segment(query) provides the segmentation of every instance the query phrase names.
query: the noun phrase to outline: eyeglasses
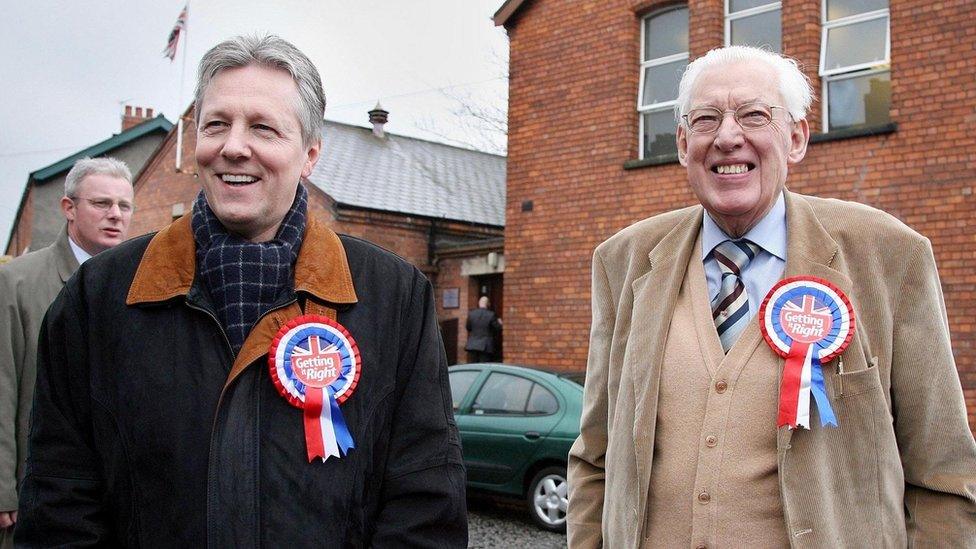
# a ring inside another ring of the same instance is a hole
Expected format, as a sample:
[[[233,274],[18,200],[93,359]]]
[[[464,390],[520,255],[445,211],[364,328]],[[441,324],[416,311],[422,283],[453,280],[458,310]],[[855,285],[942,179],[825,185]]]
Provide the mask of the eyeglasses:
[[[773,109],[787,109],[781,106],[771,106],[764,103],[755,102],[742,105],[733,110],[722,110],[712,107],[702,107],[693,109],[686,114],[682,116],[687,126],[692,133],[715,133],[722,124],[725,114],[732,113],[735,120],[743,130],[750,130],[762,128],[770,124],[773,119]]]
[[[104,212],[110,211],[112,207],[117,205],[121,213],[126,214],[130,213],[134,210],[134,206],[130,202],[122,200],[118,201],[102,198],[93,199],[85,197],[72,196],[74,197],[68,197],[74,201],[78,198],[81,198],[89,203],[94,208],[99,211]]]

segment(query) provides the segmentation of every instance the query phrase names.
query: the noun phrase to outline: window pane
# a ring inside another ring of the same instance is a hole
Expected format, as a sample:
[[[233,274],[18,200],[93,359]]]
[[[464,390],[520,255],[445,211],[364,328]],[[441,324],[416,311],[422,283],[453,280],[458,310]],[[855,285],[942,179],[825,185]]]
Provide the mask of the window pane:
[[[775,2],[777,0],[729,0],[729,12],[732,13],[770,4]]]
[[[888,0],[827,0],[826,4],[827,16],[827,20],[830,21],[840,18],[882,9],[886,9],[890,6]]]
[[[644,61],[671,55],[686,52],[688,48],[688,8],[679,8],[645,19],[644,37],[645,41]]]
[[[688,63],[687,59],[674,62],[645,68],[642,98],[641,104],[645,106],[662,102],[676,100],[680,79]]]
[[[538,384],[534,384],[528,403],[526,410],[529,414],[547,415],[555,413],[558,409],[558,404],[556,399],[552,393]]]
[[[449,373],[449,381],[451,389],[453,408],[456,411],[459,407],[461,402],[472,384],[478,376],[480,372],[476,371],[458,371]]]
[[[883,62],[885,58],[886,42],[889,18],[886,17],[830,29],[827,33],[827,41],[825,70],[829,70],[871,62]]]
[[[772,11],[730,21],[730,45],[745,45],[763,47],[767,48],[771,51],[779,53],[781,49],[781,10]]]
[[[890,108],[891,96],[890,73],[886,72],[828,82],[829,130],[833,130],[882,125],[890,122]]]
[[[643,113],[644,133],[642,137],[643,149],[643,158],[677,153],[676,140],[676,126],[673,109]]]
[[[473,405],[474,409],[481,410],[485,413],[514,413],[521,414],[525,412],[526,402],[533,383],[525,378],[495,372],[489,376],[475,400]]]

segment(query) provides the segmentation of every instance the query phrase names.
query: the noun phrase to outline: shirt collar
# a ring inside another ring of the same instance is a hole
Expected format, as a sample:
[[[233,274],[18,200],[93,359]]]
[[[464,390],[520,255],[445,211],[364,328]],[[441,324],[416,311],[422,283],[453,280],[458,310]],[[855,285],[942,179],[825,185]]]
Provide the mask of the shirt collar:
[[[786,257],[787,242],[784,193],[780,192],[779,196],[770,211],[752,228],[742,237],[753,242],[769,253],[784,261]],[[706,210],[704,217],[701,234],[702,248],[702,259],[705,260],[714,248],[725,240],[732,239],[717,224]]]
[[[78,245],[77,245],[73,239],[69,236],[68,238],[69,244],[74,255],[79,265],[83,264],[84,262],[92,257],[92,254],[90,254]]]

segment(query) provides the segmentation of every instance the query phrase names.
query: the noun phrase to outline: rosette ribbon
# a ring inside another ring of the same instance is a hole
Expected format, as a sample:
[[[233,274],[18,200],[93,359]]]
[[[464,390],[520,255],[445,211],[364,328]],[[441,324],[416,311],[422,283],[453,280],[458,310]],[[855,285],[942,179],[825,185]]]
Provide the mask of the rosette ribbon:
[[[838,423],[827,393],[822,364],[840,355],[852,339],[855,328],[853,309],[847,296],[833,284],[819,278],[800,276],[782,280],[773,287],[761,304],[759,316],[761,330],[764,338],[773,350],[785,358],[784,368],[780,388],[777,427],[801,428],[810,429],[811,399],[816,403],[822,427],[837,427]]]
[[[344,419],[339,406],[334,397],[335,390],[330,386],[325,389],[305,386],[304,422],[306,445],[309,462],[320,456],[323,461],[329,457],[342,457],[351,449],[355,447],[354,442]]]
[[[304,315],[285,324],[278,332],[269,351],[269,367],[272,380],[280,394],[294,406],[302,409],[307,455],[310,462],[319,457],[324,461],[330,457],[341,458],[356,446],[340,407],[353,393],[358,383],[361,367],[359,349],[354,339],[341,324],[326,317],[313,315]]]

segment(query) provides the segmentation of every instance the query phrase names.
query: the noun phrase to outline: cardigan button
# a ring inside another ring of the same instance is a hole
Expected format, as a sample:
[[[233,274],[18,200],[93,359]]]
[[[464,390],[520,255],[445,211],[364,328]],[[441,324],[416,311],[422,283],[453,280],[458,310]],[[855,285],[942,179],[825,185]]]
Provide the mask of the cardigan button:
[[[705,442],[706,446],[710,447],[714,447],[717,445],[717,441],[718,441],[717,437],[713,435],[710,435],[705,438]]]
[[[698,494],[698,499],[701,503],[706,504],[710,501],[710,495],[706,492],[704,491]]]
[[[720,393],[724,393],[727,390],[728,386],[727,382],[723,380],[719,380],[721,381],[716,382],[715,387],[716,392]]]

